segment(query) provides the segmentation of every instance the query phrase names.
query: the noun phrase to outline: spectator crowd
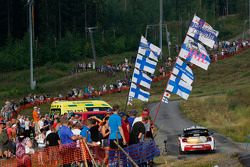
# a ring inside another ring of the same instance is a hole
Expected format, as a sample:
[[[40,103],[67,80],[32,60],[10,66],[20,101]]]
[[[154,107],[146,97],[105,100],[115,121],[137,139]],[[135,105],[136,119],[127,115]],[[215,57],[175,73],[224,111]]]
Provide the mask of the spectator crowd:
[[[114,105],[112,110],[108,110],[107,115],[102,119],[98,118],[98,116],[93,116],[85,120],[81,120],[78,116],[73,114],[55,115],[51,117],[48,115],[40,115],[40,109],[36,106],[34,107],[31,118],[27,116],[19,115],[16,119],[12,118],[11,120],[6,122],[3,120],[0,121],[0,158],[5,159],[16,157],[19,164],[29,166],[31,166],[31,160],[30,155],[43,150],[44,148],[52,146],[61,146],[73,143],[77,143],[82,139],[86,142],[88,146],[95,147],[101,147],[106,150],[105,153],[105,157],[101,163],[108,165],[108,149],[118,149],[116,142],[117,140],[120,146],[124,147],[148,140],[153,140],[153,128],[152,123],[149,118],[149,111],[146,107],[139,116],[137,110],[132,110],[126,113],[119,110],[119,105]],[[38,163],[44,165],[42,153]],[[64,166],[70,166],[70,164],[64,164]]]

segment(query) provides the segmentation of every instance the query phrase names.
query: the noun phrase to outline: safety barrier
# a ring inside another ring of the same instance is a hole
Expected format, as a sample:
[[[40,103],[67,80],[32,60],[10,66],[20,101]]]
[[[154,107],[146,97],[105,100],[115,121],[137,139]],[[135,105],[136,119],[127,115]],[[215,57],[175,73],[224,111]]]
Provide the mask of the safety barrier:
[[[81,140],[79,144],[75,143],[68,144],[56,146],[51,146],[43,149],[39,149],[33,154],[29,155],[31,162],[32,167],[41,166],[45,166],[56,167],[61,165],[70,164],[78,162],[82,162],[86,163],[92,161],[91,156],[88,151],[86,143],[84,143],[84,140]],[[21,165],[22,160],[19,160],[15,158],[11,158],[11,159],[0,161],[0,166],[3,167],[15,167],[19,165]],[[90,149],[91,153],[95,154],[95,160],[99,161],[103,159],[105,153],[103,148],[99,147],[91,147]]]
[[[92,147],[88,147],[85,142],[81,139],[80,144],[74,143],[57,146],[53,146],[42,149],[36,150],[35,153],[30,155],[31,163],[32,167],[41,166],[46,166],[55,167],[67,164],[80,163],[80,162],[85,164],[85,166],[88,166],[88,163],[97,164],[93,166],[104,164],[103,160],[105,156],[105,149],[99,146]],[[141,164],[146,163],[150,161],[155,157],[160,155],[160,152],[153,140],[151,140],[128,146],[124,148],[125,152],[131,157],[136,164]],[[126,166],[133,166],[131,162],[128,159],[126,154],[120,150],[109,150],[108,166],[113,167],[126,164]],[[15,158],[11,158],[11,159],[0,161],[0,167],[15,167],[22,164]]]

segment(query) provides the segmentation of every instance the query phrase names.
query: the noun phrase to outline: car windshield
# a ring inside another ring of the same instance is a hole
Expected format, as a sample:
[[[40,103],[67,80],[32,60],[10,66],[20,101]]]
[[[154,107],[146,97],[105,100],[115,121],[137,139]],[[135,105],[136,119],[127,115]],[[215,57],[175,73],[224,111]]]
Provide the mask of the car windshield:
[[[191,129],[193,130],[188,130],[184,131],[184,137],[190,137],[205,136],[209,136],[209,131],[206,129]]]

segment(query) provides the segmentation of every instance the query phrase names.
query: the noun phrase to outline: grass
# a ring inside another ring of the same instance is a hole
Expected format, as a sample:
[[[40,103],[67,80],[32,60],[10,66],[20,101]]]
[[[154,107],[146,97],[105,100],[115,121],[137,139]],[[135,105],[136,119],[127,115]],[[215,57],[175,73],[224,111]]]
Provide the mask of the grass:
[[[168,156],[161,156],[155,159],[156,164],[158,164],[154,166],[163,167],[213,167],[216,165],[218,165],[220,167],[242,167],[242,166],[238,161],[237,154],[211,154],[213,155],[202,156],[194,158],[188,158],[180,159],[172,158]]]

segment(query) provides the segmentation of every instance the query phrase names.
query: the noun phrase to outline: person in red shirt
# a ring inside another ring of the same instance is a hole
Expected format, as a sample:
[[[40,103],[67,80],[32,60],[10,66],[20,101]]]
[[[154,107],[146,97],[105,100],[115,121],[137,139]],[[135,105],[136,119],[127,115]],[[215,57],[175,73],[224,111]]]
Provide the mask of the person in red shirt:
[[[124,134],[126,142],[127,143],[129,143],[129,138],[130,128],[128,120],[128,117],[125,112],[120,112],[119,115],[121,116],[122,120],[122,127]]]

